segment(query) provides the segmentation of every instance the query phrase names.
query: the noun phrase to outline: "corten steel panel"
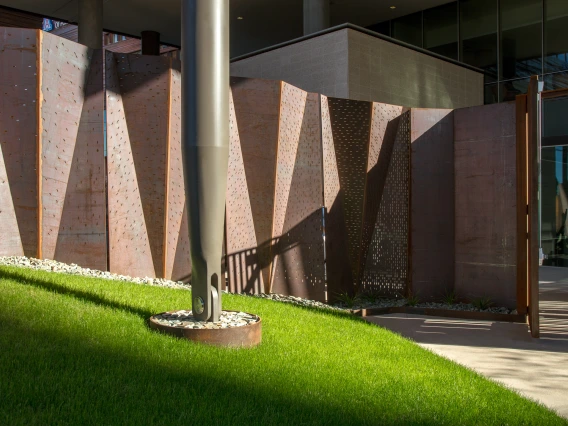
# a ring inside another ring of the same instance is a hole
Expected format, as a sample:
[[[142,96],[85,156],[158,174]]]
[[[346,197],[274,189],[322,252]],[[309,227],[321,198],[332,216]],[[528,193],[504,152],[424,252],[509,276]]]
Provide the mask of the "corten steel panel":
[[[36,257],[38,253],[38,220],[37,161],[38,97],[37,69],[38,52],[37,43],[38,31],[12,28],[0,28],[0,91],[1,95],[0,106],[0,142],[10,191],[12,198],[23,250],[26,256]],[[21,254],[20,249],[14,245],[14,254]]]
[[[107,52],[106,61],[107,154],[109,234],[109,260],[111,272],[128,275],[154,277],[156,276],[138,183],[137,171],[134,162],[129,131],[126,119],[120,85],[120,79],[114,54]],[[159,222],[163,225],[163,219]]]
[[[104,142],[103,124],[104,103],[102,50],[89,51],[89,66],[84,93],[84,99],[65,197],[54,258],[59,261],[78,264],[82,266],[102,270],[107,270],[106,211]]]
[[[274,203],[276,155],[277,149],[281,83],[277,81],[270,81],[233,78],[231,81],[233,118],[231,122],[231,143],[229,165],[227,199],[227,250],[229,273],[229,284],[231,291],[248,292],[268,291],[271,258],[270,256]]]
[[[191,274],[191,263],[189,243],[189,231],[186,208],[184,171],[181,150],[181,74],[179,61],[173,61],[171,81],[169,127],[169,166],[167,196],[167,216],[166,243],[166,278],[186,282],[190,280]]]
[[[348,238],[343,209],[343,195],[340,183],[338,166],[329,108],[329,99],[321,95],[320,100],[321,107],[323,166],[324,204],[326,211],[324,226],[325,230],[326,268],[328,299],[332,300],[339,293],[355,291],[352,271],[348,259],[347,238]]]
[[[458,296],[467,299],[490,297],[496,304],[516,308],[517,251],[516,244],[516,149],[515,104],[501,104],[461,109],[454,111],[455,213],[455,289]]]
[[[162,277],[164,273],[164,235],[166,191],[166,161],[168,133],[170,82],[171,73],[170,61],[167,57],[118,54],[114,55],[126,121],[136,173],[138,178],[138,184],[156,276]]]
[[[452,110],[440,109],[411,109],[411,175],[412,179],[411,190],[411,227],[412,291],[424,300],[441,299],[444,294],[453,290],[455,275],[455,259],[454,255],[455,233],[454,227],[455,205],[454,172],[454,122]]]
[[[360,270],[364,270],[369,262],[369,268],[363,274],[362,291],[380,292],[385,290],[385,285],[389,287],[390,268],[394,261],[390,257],[391,252],[370,253],[371,243],[375,235],[377,220],[387,180],[389,169],[396,143],[402,107],[379,103],[372,103],[372,116],[367,167],[367,174],[365,188],[365,200],[360,261]],[[380,257],[382,271],[373,266]],[[386,283],[382,282],[381,275],[385,275]],[[375,256],[369,260],[368,256]]]
[[[0,239],[0,256],[23,256],[24,254],[14,207],[2,152],[0,144],[0,235],[3,235]]]
[[[365,188],[367,173],[371,120],[372,103],[333,98],[327,98],[322,106],[322,115],[324,139],[324,185],[333,187],[338,195],[329,197],[326,193],[326,255],[327,273],[330,297],[335,293],[345,291],[355,291],[361,276],[361,248],[365,199]],[[331,164],[332,156],[336,164]]]
[[[516,130],[517,152],[517,313],[523,315],[527,314],[528,299],[528,214],[527,159],[527,95],[517,95],[516,100]]]
[[[325,280],[322,217],[323,195],[322,190],[322,160],[319,103],[319,94],[309,94],[288,84],[283,84],[278,149],[275,199],[273,243],[272,248],[273,267],[271,289],[273,293],[288,294],[323,301],[327,300]]]
[[[264,292],[264,282],[257,255],[258,247],[249,192],[245,170],[242,149],[235,112],[233,97],[233,90],[230,90],[230,145],[228,169],[228,176],[226,202],[226,245],[229,289],[234,292]],[[264,248],[269,251],[269,243]]]
[[[393,120],[393,126],[396,126],[396,134],[388,165],[380,163],[376,167],[388,167],[372,237],[366,255],[365,267],[362,278],[362,290],[375,293],[390,295],[405,294],[407,290],[409,262],[409,249],[408,245],[410,217],[410,112],[406,111],[397,119]],[[372,202],[372,198],[377,196],[371,184],[368,188],[367,204]],[[388,158],[388,146],[384,144],[380,152]]]
[[[81,45],[46,33],[42,39],[42,99],[41,116],[43,127],[41,138],[42,160],[42,257],[106,271],[106,222],[103,123],[103,110],[102,51],[92,51]]]

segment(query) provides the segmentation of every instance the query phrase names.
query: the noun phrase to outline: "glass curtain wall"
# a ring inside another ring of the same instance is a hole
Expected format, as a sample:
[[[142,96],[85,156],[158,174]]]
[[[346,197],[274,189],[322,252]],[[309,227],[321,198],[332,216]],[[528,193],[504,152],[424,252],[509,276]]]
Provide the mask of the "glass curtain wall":
[[[568,87],[568,0],[459,0],[444,5],[374,25],[369,28],[394,38],[483,69],[485,73],[485,103],[511,101],[519,94],[527,92],[530,75],[543,75],[545,91]]]

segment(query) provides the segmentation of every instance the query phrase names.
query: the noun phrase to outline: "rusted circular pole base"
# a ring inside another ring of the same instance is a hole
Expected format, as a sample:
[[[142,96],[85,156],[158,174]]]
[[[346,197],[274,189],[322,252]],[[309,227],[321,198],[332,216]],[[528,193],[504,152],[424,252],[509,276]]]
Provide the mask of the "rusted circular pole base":
[[[215,329],[201,329],[187,328],[176,326],[165,325],[157,322],[155,318],[159,315],[175,313],[175,311],[158,314],[148,319],[148,324],[151,329],[185,339],[204,344],[226,347],[239,348],[249,348],[261,344],[262,330],[261,318],[253,314],[248,314],[255,316],[259,320],[244,326],[223,328]]]

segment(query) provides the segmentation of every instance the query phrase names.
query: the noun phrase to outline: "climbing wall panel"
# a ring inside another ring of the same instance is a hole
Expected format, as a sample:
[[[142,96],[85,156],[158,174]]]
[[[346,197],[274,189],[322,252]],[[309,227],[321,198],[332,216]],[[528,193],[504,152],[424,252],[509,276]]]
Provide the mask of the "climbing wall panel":
[[[42,100],[41,111],[42,125],[41,142],[42,228],[41,257],[103,270],[106,269],[106,242],[104,168],[103,113],[102,51],[93,51],[81,45],[62,38],[47,34],[42,36],[41,56],[42,76]]]
[[[180,63],[176,60],[172,65],[172,71],[170,99],[169,132],[169,156],[167,161],[169,169],[167,180],[167,224],[165,245],[166,249],[166,270],[165,277],[172,280],[188,282],[191,277],[191,264],[188,221],[185,196],[185,186],[181,139],[181,78]]]
[[[234,78],[231,82],[232,99],[231,112],[231,137],[226,208],[227,260],[230,290],[241,292],[260,292],[268,290],[270,269],[274,205],[275,175],[281,89],[281,82]]]
[[[156,272],[147,229],[139,186],[139,178],[144,179],[144,170],[137,171],[133,151],[120,84],[120,75],[117,69],[118,64],[113,53],[107,52],[106,65],[107,142],[108,203],[109,225],[109,260],[111,272],[128,275],[156,277]],[[164,219],[160,218],[160,222],[163,226]],[[159,242],[164,241],[161,235]]]
[[[323,301],[327,300],[327,290],[325,282],[322,212],[323,199],[322,176],[321,125],[319,109],[319,95],[307,93],[288,84],[283,84],[281,106],[277,160],[272,259],[271,292],[286,294]]]
[[[164,236],[166,192],[166,159],[169,127],[171,60],[166,57],[116,54],[114,57],[124,109],[125,118],[130,140],[134,164],[138,178],[138,185],[156,276],[164,277]]]
[[[455,289],[458,296],[467,299],[490,297],[495,304],[516,308],[516,240],[517,236],[516,209],[516,123],[514,102],[454,110],[455,200]]]
[[[0,243],[4,255],[21,255],[22,251],[27,256],[38,257],[38,247],[37,135],[38,125],[38,71],[37,67],[38,55],[38,32],[34,30],[10,28],[0,28],[0,124],[0,145],[5,169],[0,176],[0,183],[4,196],[10,194],[17,224],[14,228],[11,208],[7,202],[0,203],[0,220],[8,220],[1,227],[12,230],[7,234],[2,232],[3,236],[11,235]],[[18,239],[12,234],[13,232],[18,232]]]
[[[411,173],[412,245],[412,269],[411,273],[412,291],[423,300],[439,299],[453,290],[454,280],[455,223],[454,152],[454,119],[452,110],[436,109],[413,109],[411,113]]]
[[[4,160],[1,148],[0,150],[0,234],[2,237],[0,240],[0,256],[23,256],[24,254],[21,240],[16,216],[13,203]]]

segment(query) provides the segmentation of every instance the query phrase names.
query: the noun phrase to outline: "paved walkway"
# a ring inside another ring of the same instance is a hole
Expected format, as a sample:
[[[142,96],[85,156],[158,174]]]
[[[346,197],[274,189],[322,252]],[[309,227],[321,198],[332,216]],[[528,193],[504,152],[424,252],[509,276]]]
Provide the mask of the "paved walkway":
[[[410,338],[438,354],[457,362],[507,386],[530,398],[541,402],[568,419],[568,268],[543,267],[540,272],[541,288],[541,339],[532,339],[526,325],[500,322],[463,320],[402,314],[368,317],[368,320]]]

